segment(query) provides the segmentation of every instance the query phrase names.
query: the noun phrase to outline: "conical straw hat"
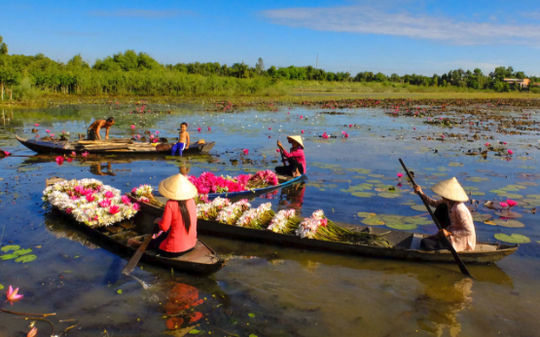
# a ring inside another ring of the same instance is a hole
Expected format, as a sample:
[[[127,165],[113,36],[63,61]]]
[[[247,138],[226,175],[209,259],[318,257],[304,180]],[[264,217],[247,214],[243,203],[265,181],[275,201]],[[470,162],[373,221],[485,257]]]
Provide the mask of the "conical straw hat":
[[[454,176],[453,178],[439,182],[431,188],[432,191],[440,196],[449,200],[460,202],[465,202],[469,199],[466,192],[459,183],[457,179]]]
[[[165,179],[159,183],[158,189],[161,195],[171,200],[188,200],[194,198],[198,193],[197,189],[183,174],[178,174]]]
[[[295,136],[287,136],[287,138],[293,140],[299,144],[300,144],[300,145],[304,150],[304,145],[302,139],[302,137],[298,135],[293,135]]]

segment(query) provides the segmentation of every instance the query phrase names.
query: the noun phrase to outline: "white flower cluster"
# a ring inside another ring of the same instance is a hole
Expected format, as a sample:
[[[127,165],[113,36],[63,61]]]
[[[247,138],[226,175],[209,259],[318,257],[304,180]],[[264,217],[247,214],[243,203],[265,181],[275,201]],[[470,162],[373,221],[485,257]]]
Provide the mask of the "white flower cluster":
[[[288,222],[293,218],[296,216],[296,211],[293,209],[289,209],[287,210],[282,210],[277,213],[272,219],[267,229],[276,233],[282,233],[286,230]]]
[[[137,188],[134,188],[132,191],[132,195],[136,197],[138,199],[137,200],[141,201],[141,199],[145,199],[147,200],[146,196],[149,195],[151,195],[153,191],[153,189],[151,185],[143,184],[145,185],[141,185]]]
[[[231,205],[230,199],[218,197],[211,202],[197,204],[197,216],[199,219],[210,220],[215,218],[221,210]]]
[[[222,223],[231,224],[231,225],[235,223],[237,218],[241,216],[244,212],[251,208],[251,204],[245,199],[243,199],[226,207],[221,210],[218,214],[216,220]]]
[[[320,225],[326,223],[326,219],[322,210],[318,210],[313,213],[311,217],[306,218],[301,222],[296,230],[296,235],[302,238],[306,238],[311,239],[315,238],[315,236]]]
[[[253,227],[260,226],[263,224],[260,221],[264,215],[271,211],[271,203],[263,203],[258,208],[254,209],[250,209],[243,213],[241,217],[236,221],[236,226],[243,227]]]
[[[120,221],[133,217],[138,211],[138,204],[132,204],[127,196],[121,196],[121,191],[94,179],[82,179],[80,180],[62,181],[46,188],[43,193],[44,195],[43,200],[65,213],[70,214],[78,221],[92,227],[97,226],[107,226]]]

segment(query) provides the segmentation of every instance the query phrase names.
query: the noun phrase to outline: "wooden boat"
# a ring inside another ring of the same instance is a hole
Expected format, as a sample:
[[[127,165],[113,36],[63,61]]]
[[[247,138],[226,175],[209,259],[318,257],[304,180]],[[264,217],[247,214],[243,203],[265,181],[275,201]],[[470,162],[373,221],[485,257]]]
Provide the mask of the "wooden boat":
[[[173,268],[179,271],[196,274],[206,275],[214,273],[224,267],[227,261],[217,256],[216,252],[202,241],[198,240],[193,250],[177,258],[170,258],[164,257],[153,251],[147,250],[143,253],[141,260],[152,265],[158,265],[167,268]],[[131,220],[105,227],[94,228],[76,221],[70,216],[53,207],[62,217],[66,218],[71,225],[89,237],[94,244],[102,247],[116,254],[129,258],[135,253],[136,249],[127,244],[129,239],[136,239],[142,242],[145,236],[152,234],[141,235],[137,232],[136,227]],[[153,226],[153,223],[143,225],[143,227]]]
[[[306,239],[291,235],[278,234],[270,231],[263,231],[249,228],[239,227],[224,224],[214,221],[198,220],[197,227],[200,234],[253,241],[305,249],[382,258],[441,263],[455,263],[453,256],[448,250],[432,251],[419,250],[419,241],[428,235],[424,234],[387,230],[383,228],[372,228],[365,226],[359,226],[343,224],[338,224],[345,228],[355,228],[359,231],[368,230],[372,233],[383,235],[393,247],[389,248],[357,244],[353,244]],[[488,264],[496,262],[518,250],[519,245],[499,243],[488,243],[478,242],[474,251],[470,252],[459,252],[460,259],[467,264]],[[139,219],[147,222],[152,221],[163,214],[163,209],[149,203],[139,202],[141,209],[139,213]]]
[[[15,138],[23,145],[33,151],[38,153],[53,154],[70,154],[74,151],[78,153],[86,152],[93,154],[146,155],[170,155],[170,149],[162,150],[158,150],[156,144],[158,145],[162,143],[149,144],[149,143],[138,142],[131,139],[118,139],[90,141],[86,140],[75,141],[61,140],[50,140],[48,141],[36,139],[25,139],[15,135]],[[191,144],[189,148],[183,151],[183,154],[198,154],[207,153],[215,146],[215,142],[210,142],[201,144],[195,143]]]
[[[300,182],[306,179],[306,175],[302,174],[301,176],[295,178],[290,176],[277,175],[279,183],[278,185],[270,186],[251,190],[235,192],[213,193],[208,193],[208,198],[212,199],[217,197],[228,198],[230,199],[238,197],[247,197],[256,196],[277,189],[295,184]]]

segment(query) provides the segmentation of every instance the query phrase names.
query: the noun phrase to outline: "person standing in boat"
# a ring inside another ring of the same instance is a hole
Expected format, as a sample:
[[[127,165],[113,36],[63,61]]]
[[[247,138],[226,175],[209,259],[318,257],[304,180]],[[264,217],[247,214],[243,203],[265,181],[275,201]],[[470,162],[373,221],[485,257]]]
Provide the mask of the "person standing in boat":
[[[90,140],[101,140],[100,131],[101,127],[106,129],[105,139],[109,139],[109,131],[111,127],[115,122],[114,117],[109,117],[107,120],[103,120],[99,119],[93,122],[90,126],[87,131],[87,139]]]
[[[464,202],[468,201],[468,197],[465,191],[454,176],[453,178],[440,182],[433,186],[431,190],[443,198],[440,200],[435,200],[425,195],[419,185],[414,186],[415,192],[420,194],[427,202],[431,206],[436,207],[435,216],[439,221],[442,228],[437,234],[421,240],[420,247],[425,250],[439,250],[449,248],[443,239],[443,235],[447,237],[449,241],[457,252],[464,251],[474,251],[476,244],[476,233],[471,213]]]
[[[287,139],[292,146],[289,153],[285,150],[282,144],[278,139],[277,144],[281,153],[283,162],[285,166],[276,167],[275,169],[278,174],[289,175],[289,176],[298,177],[306,172],[306,160],[305,158],[303,141],[301,136],[296,135],[294,136],[288,136]]]
[[[149,248],[155,250],[162,256],[172,258],[180,256],[192,250],[195,246],[197,242],[197,209],[194,198],[197,194],[197,189],[183,174],[177,174],[164,180],[159,184],[158,189],[161,195],[169,199],[164,208],[164,212],[162,218],[156,219],[156,223],[161,231],[149,244]]]

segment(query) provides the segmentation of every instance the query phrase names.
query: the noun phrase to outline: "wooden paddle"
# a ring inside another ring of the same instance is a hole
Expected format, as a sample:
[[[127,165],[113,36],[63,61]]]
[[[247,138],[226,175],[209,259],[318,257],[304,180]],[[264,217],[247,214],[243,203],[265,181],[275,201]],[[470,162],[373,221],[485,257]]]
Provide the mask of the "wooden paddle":
[[[137,250],[128,263],[122,270],[122,274],[129,276],[131,272],[132,272],[142,256],[146,249],[152,239],[153,234],[154,230],[152,230],[145,238],[142,244],[139,246]],[[153,227],[157,226],[157,224]]]
[[[458,254],[448,239],[444,234],[442,239],[445,241],[449,248],[448,248],[452,254],[462,273],[472,278],[472,275],[468,271]],[[440,224],[438,220],[433,213],[425,198],[423,198],[421,194],[417,193],[423,202],[434,222],[439,230],[442,230],[442,226]],[[413,185],[413,186],[417,186],[416,182],[400,157],[399,161],[403,167],[406,173]]]

